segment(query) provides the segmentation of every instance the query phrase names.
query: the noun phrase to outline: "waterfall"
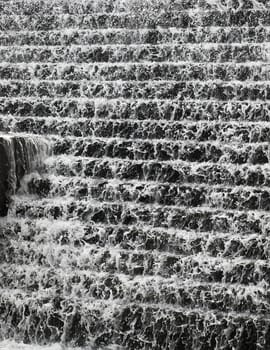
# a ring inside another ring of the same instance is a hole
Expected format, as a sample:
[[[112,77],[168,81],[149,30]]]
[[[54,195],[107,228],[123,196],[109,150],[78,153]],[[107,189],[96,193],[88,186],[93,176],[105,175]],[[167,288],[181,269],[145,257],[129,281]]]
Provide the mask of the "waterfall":
[[[46,157],[49,153],[49,143],[42,141],[37,138],[6,134],[0,135],[0,154],[1,158],[0,183],[0,216],[6,216],[7,214],[9,203],[11,196],[15,194],[20,185],[20,182],[25,175],[41,166]]]

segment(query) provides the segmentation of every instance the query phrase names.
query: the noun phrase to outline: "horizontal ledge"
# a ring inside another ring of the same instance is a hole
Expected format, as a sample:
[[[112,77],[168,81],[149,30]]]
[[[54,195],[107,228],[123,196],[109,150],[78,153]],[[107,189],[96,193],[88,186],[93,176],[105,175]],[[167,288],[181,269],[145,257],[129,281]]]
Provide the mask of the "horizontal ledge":
[[[270,171],[269,163],[261,164],[254,164],[248,163],[240,164],[236,164],[225,162],[216,163],[212,162],[192,162],[180,160],[173,160],[175,161],[170,160],[166,161],[166,160],[162,161],[156,160],[134,160],[130,159],[113,157],[114,158],[106,157],[99,158],[97,157],[90,157],[82,156],[66,155],[60,154],[62,155],[53,155],[47,158],[46,163],[48,164],[53,162],[56,160],[62,160],[70,164],[71,161],[97,161],[104,162],[104,161],[112,163],[115,162],[123,163],[142,164],[148,164],[157,163],[173,165],[190,166],[195,167],[208,166],[218,166],[237,170],[242,169],[253,169],[255,170],[259,168]]]
[[[135,48],[171,48],[196,47],[201,48],[205,45],[207,48],[224,46],[223,47],[228,48],[232,46],[238,47],[245,46],[249,46],[270,48],[270,42],[258,43],[252,43],[248,42],[243,44],[241,43],[214,43],[189,43],[179,44],[175,43],[169,44],[132,44],[128,45],[124,44],[104,44],[82,45],[78,44],[64,45],[11,45],[13,47],[0,45],[0,50],[3,49],[12,50],[20,48],[35,49],[57,49],[64,48],[62,49],[83,48],[87,48],[89,51],[92,48]]]
[[[122,299],[112,301],[111,299],[105,300],[98,300],[92,297],[88,298],[85,302],[81,302],[81,298],[76,297],[72,299],[70,296],[66,298],[72,303],[76,304],[78,309],[84,307],[85,307],[85,311],[99,311],[109,308],[112,313],[112,308],[116,311],[120,312],[128,307],[132,307],[149,309],[153,309],[152,312],[153,316],[159,310],[163,312],[180,313],[193,316],[197,314],[203,318],[205,318],[210,322],[214,320],[215,322],[219,319],[223,317],[231,319],[238,319],[242,320],[245,319],[250,320],[250,318],[261,321],[265,324],[269,322],[270,318],[265,317],[265,314],[256,314],[248,312],[236,312],[234,311],[224,312],[216,310],[211,310],[204,308],[194,308],[182,307],[168,304],[132,302],[127,304],[123,303]],[[16,294],[19,296],[18,301],[19,302],[18,306],[21,305],[22,297],[27,302],[31,301],[34,306],[36,303],[40,304],[41,294],[39,299],[33,298],[33,292],[29,293],[25,292],[5,289],[2,293],[2,301],[11,299],[16,308]],[[48,297],[48,293],[42,292],[44,296]],[[47,311],[51,311],[50,310],[47,305]],[[54,309],[52,305],[50,309]],[[29,300],[26,300],[28,296]]]
[[[21,116],[9,114],[0,114],[0,118],[4,120],[14,120],[21,121],[30,119],[39,121],[42,120],[51,122],[55,121],[60,123],[65,122],[69,122],[73,123],[80,122],[87,122],[91,123],[100,122],[106,123],[141,124],[166,125],[173,126],[171,125],[198,126],[208,125],[241,126],[253,126],[270,127],[270,121],[260,121],[242,120],[238,121],[234,120],[230,120],[226,121],[222,120],[207,120],[209,119],[195,121],[191,119],[176,120],[156,119],[134,119],[136,118],[126,119],[120,118],[110,119],[95,117],[90,118],[84,117],[73,118],[73,117],[43,116],[37,116],[33,115]]]
[[[159,139],[157,138],[150,139],[140,138],[129,138],[129,139],[117,136],[113,137],[85,136],[67,136],[49,135],[45,138],[53,142],[60,140],[82,140],[91,141],[95,140],[107,142],[119,141],[122,142],[131,142],[138,143],[136,142],[146,143],[148,142],[152,144],[165,143],[163,144],[171,143],[169,144],[186,145],[188,146],[193,145],[205,145],[225,147],[237,147],[241,149],[245,148],[249,146],[268,146],[270,149],[270,144],[268,141],[260,142],[254,142],[244,143],[241,141],[238,142],[234,141],[229,143],[226,141],[221,142],[217,140],[215,141],[207,141],[185,140],[175,140],[164,138]],[[36,134],[27,133],[23,132],[23,135],[34,135]],[[16,133],[14,134],[20,135],[20,133]],[[244,146],[240,147],[239,146]]]
[[[183,104],[189,103],[208,104],[212,103],[217,105],[222,104],[231,106],[235,103],[241,104],[256,105],[254,106],[263,105],[270,105],[270,100],[262,101],[264,100],[243,100],[231,99],[227,101],[224,101],[216,99],[164,99],[154,98],[150,99],[134,98],[121,98],[123,97],[113,98],[99,97],[95,98],[79,97],[32,97],[25,96],[17,97],[4,97],[0,96],[0,102],[4,101],[37,102],[37,103],[50,101],[51,102],[57,101],[72,102],[77,101],[81,103],[86,102],[102,102],[108,104],[112,102],[120,102],[151,103],[165,102]]]
[[[6,85],[14,83],[30,83],[34,85],[37,85],[41,83],[55,84],[64,83],[69,83],[78,84],[82,83],[99,84],[111,84],[115,85],[124,83],[125,84],[135,85],[133,86],[139,85],[146,84],[154,86],[164,84],[196,84],[201,85],[218,84],[224,86],[224,87],[234,85],[244,85],[244,87],[254,86],[259,85],[259,86],[270,85],[270,80],[260,80],[256,81],[252,80],[233,80],[225,81],[221,79],[217,79],[203,80],[199,79],[183,80],[173,80],[159,79],[149,80],[130,80],[116,79],[112,80],[80,79],[43,79],[35,78],[31,80],[21,79],[0,79],[0,85]],[[230,99],[227,101],[231,102],[235,101],[234,99]],[[260,101],[270,101],[270,100],[257,100]],[[109,100],[112,98],[108,98]],[[24,96],[21,97],[24,98]],[[106,97],[103,98],[106,99]]]
[[[68,197],[63,199],[63,197],[55,197],[51,198],[47,198],[34,200],[33,202],[36,206],[41,205],[44,209],[46,205],[54,204],[61,206],[76,202],[82,204],[87,206],[85,207],[93,207],[96,209],[103,207],[109,207],[118,206],[125,209],[142,209],[146,208],[151,209],[163,209],[171,210],[184,211],[188,213],[210,213],[214,215],[217,214],[232,214],[241,215],[245,214],[259,218],[262,216],[265,216],[270,219],[270,211],[260,210],[244,210],[216,208],[212,208],[208,206],[189,207],[176,205],[162,205],[155,203],[150,204],[129,202],[115,201],[99,201],[92,198],[90,201],[85,199],[76,199]],[[22,205],[31,203],[26,195],[16,195],[12,197],[16,204]],[[156,227],[152,226],[153,230]],[[209,231],[202,231],[205,232],[211,232]],[[163,229],[166,229],[165,225]]]
[[[0,67],[6,67],[6,66],[27,68],[31,70],[35,66],[51,66],[59,68],[64,67],[68,67],[74,65],[79,68],[100,67],[124,67],[134,66],[138,67],[143,66],[143,67],[160,66],[170,66],[177,67],[188,66],[209,67],[230,66],[234,68],[237,67],[258,67],[262,68],[266,67],[270,67],[270,62],[263,61],[241,62],[234,62],[230,61],[226,62],[205,62],[183,61],[176,61],[178,62],[170,61],[165,61],[157,62],[159,61],[152,62],[154,61],[130,62],[98,62],[80,63],[75,61],[65,62],[55,62],[33,61],[32,60],[31,65],[26,62],[18,62],[0,61]]]
[[[75,176],[71,177],[62,175],[54,176],[56,175],[49,175],[48,177],[44,176],[44,179],[48,179],[53,182],[53,186],[54,184],[61,184],[63,180],[65,186],[71,183],[76,182],[80,182],[85,184],[89,183],[89,187],[94,188],[100,183],[105,183],[110,186],[126,185],[149,186],[161,186],[159,187],[168,186],[186,187],[194,189],[207,189],[215,191],[216,190],[233,190],[240,191],[238,190],[251,191],[270,191],[270,186],[261,186],[239,185],[235,185],[231,186],[229,185],[215,184],[211,185],[203,183],[189,182],[176,183],[168,182],[162,182],[151,180],[148,181],[146,180],[130,179],[132,180],[121,179],[91,178],[84,178],[80,176]],[[269,169],[270,172],[270,166]]]
[[[20,33],[24,34],[47,33],[45,34],[56,33],[60,33],[64,35],[66,34],[70,34],[74,32],[82,33],[101,33],[114,32],[114,31],[123,33],[128,32],[126,33],[133,32],[157,32],[174,34],[177,33],[194,31],[205,29],[209,30],[210,33],[217,30],[226,30],[230,31],[236,29],[241,31],[244,30],[262,30],[262,29],[270,31],[270,26],[259,25],[257,26],[245,26],[247,25],[239,26],[203,26],[197,25],[199,26],[183,28],[177,27],[169,27],[167,28],[158,26],[155,28],[144,27],[136,28],[119,28],[115,27],[109,28],[84,29],[78,28],[66,28],[64,33],[62,29],[38,30],[25,30],[23,29],[19,31],[11,30],[0,31],[0,35],[3,34],[16,34]]]

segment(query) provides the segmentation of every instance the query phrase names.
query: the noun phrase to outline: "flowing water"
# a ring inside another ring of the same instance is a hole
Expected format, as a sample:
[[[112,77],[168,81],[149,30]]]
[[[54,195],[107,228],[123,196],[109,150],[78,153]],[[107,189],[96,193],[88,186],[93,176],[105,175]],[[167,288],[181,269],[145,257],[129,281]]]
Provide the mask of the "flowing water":
[[[270,350],[270,306],[269,295],[270,273],[270,148],[270,4],[268,0],[132,0],[54,0],[0,1],[0,147],[8,160],[6,200],[9,206],[8,213],[0,218],[0,350],[60,350],[77,349],[138,350]]]

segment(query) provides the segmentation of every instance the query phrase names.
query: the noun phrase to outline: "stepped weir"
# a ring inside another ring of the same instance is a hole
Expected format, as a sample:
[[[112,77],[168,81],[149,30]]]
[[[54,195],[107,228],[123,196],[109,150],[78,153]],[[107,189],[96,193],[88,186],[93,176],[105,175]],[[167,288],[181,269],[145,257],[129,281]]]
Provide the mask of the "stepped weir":
[[[270,350],[270,39],[270,0],[0,0],[0,345],[0,349],[48,349],[53,348],[151,350]]]

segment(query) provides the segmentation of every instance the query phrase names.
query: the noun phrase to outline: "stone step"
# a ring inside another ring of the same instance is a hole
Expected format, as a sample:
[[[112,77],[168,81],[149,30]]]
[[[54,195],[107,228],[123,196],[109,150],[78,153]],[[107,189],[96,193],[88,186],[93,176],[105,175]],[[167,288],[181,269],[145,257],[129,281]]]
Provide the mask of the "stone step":
[[[1,0],[0,3],[0,8],[2,13],[7,15],[11,13],[15,15],[31,15],[33,12],[39,15],[46,14],[51,14],[55,13],[60,14],[71,14],[75,15],[86,14],[90,14],[98,12],[110,13],[113,12],[123,12],[129,9],[129,5],[128,2],[123,2],[107,0],[97,1],[87,1],[75,0],[71,2],[63,0],[50,2],[52,1],[28,0],[24,0],[24,5],[22,8],[20,1],[15,0],[11,1]],[[252,8],[251,6],[246,8]]]
[[[85,223],[80,221],[73,220],[71,225],[69,221],[44,219],[29,220],[16,218],[10,219],[3,229],[1,235],[1,241],[5,243],[5,250],[8,251],[12,243],[7,243],[14,241],[36,244],[37,246],[47,244],[51,246],[57,245],[75,247],[92,246],[107,249],[111,247],[119,249],[134,251],[153,251],[167,253],[182,256],[193,256],[197,254],[204,254],[210,257],[223,257],[227,259],[241,258],[245,259],[268,260],[270,242],[269,237],[262,235],[242,233],[242,234],[216,232],[195,232],[172,228],[168,229],[153,228],[146,225],[121,225]]]
[[[176,307],[200,308],[224,312],[237,312],[242,313],[247,311],[257,315],[266,314],[269,310],[267,289],[264,285],[254,286],[237,285],[218,282],[214,283],[203,283],[190,280],[178,280],[174,277],[170,278],[157,278],[150,276],[144,276],[140,278],[132,277],[127,278],[124,274],[115,274],[115,275],[85,271],[65,271],[66,279],[62,279],[63,269],[57,269],[53,270],[39,266],[34,268],[27,265],[22,265],[18,267],[4,265],[1,274],[1,287],[2,291],[10,289],[18,289],[25,293],[37,292],[41,290],[46,291],[47,295],[51,296],[52,300],[56,297],[55,292],[55,287],[52,283],[52,279],[58,287],[58,292],[64,298],[71,296],[75,298],[91,298],[99,300],[116,300],[121,301],[126,304],[135,303],[148,303],[155,304],[172,305]],[[37,281],[34,284],[33,279]]]
[[[51,1],[34,1],[30,0],[24,1],[24,6],[22,7],[19,0],[9,1],[7,6],[7,1],[1,0],[0,5],[0,9],[2,14],[31,15],[33,12],[39,14],[49,14],[53,13],[78,15],[85,14],[91,14],[96,12],[113,13],[117,12],[134,11],[138,13],[142,8],[142,3],[139,1],[113,1],[109,0],[95,1],[81,1],[79,0],[70,2],[66,0]],[[247,0],[244,2],[238,0],[219,2],[213,2],[205,0],[178,0],[170,3],[164,2],[158,2],[146,0],[143,4],[143,12],[155,12],[164,10],[169,11],[184,11],[213,10],[227,11],[234,10],[233,12],[237,11],[250,9],[256,11],[260,11],[267,10],[269,6],[269,0]]]
[[[234,121],[244,122],[247,121],[270,121],[270,102],[241,101],[231,101],[227,102],[218,100],[201,101],[203,100],[167,100],[157,99],[153,100],[147,99],[110,99],[112,100],[102,99],[64,98],[59,99],[49,98],[15,98],[0,98],[0,111],[1,115],[7,115],[29,117],[29,116],[46,117],[58,117],[65,118],[69,117],[75,120],[78,118],[103,118],[109,120],[122,119],[151,120],[186,121]]]
[[[20,218],[25,218],[36,219],[45,218],[67,220],[82,220],[85,222],[93,222],[97,224],[128,225],[136,225],[145,224],[153,227],[182,229],[182,230],[202,232],[231,232],[241,234],[245,233],[256,234],[266,234],[269,230],[269,225],[270,213],[267,211],[255,211],[257,210],[244,211],[210,208],[206,206],[202,206],[191,208],[184,206],[167,206],[155,204],[148,204],[120,202],[99,202],[92,199],[89,201],[84,199],[78,200],[71,198],[65,198],[59,197],[51,199],[42,199],[30,201],[23,197],[15,197],[13,205],[10,210],[10,215]]]
[[[58,63],[62,62],[71,63],[94,63],[109,62],[113,63],[120,62],[182,62],[214,62],[218,63],[233,62],[269,62],[270,50],[269,43],[259,44],[227,44],[203,43],[201,44],[191,44],[175,45],[171,44],[153,45],[99,45],[82,46],[78,45],[64,46],[12,46],[12,48],[5,46],[0,46],[0,61],[12,63],[37,63]]]
[[[270,142],[270,122],[219,122],[203,121],[199,122],[179,121],[131,120],[125,120],[121,119],[115,120],[79,118],[75,120],[71,118],[43,117],[16,117],[0,115],[0,131],[18,133],[23,132],[47,136],[52,135],[56,135],[64,137],[72,136],[81,137],[113,138],[150,140],[195,141],[202,142],[206,141],[233,142],[249,143]]]
[[[101,158],[92,158],[69,156],[64,155],[51,157],[45,161],[47,172],[50,174],[66,176],[79,176],[88,178],[101,179],[135,180],[164,182],[173,183],[197,183],[213,185],[248,186],[270,186],[270,172],[268,164],[262,165],[243,164],[241,165],[235,164],[206,162],[202,163],[196,162],[193,163],[181,161],[168,162],[148,161],[143,160],[139,161],[109,158],[105,159]]]
[[[89,298],[84,304],[81,300],[68,298],[64,299],[57,295],[53,299],[45,296],[33,298],[31,293],[5,291],[2,297],[1,308],[1,320],[9,320],[2,333],[4,338],[13,337],[15,333],[18,338],[33,343],[52,343],[62,341],[71,342],[76,346],[83,346],[90,343],[97,347],[103,347],[109,344],[121,345],[125,348],[146,350],[153,346],[156,350],[168,350],[172,347],[179,348],[188,348],[201,350],[205,349],[205,344],[212,344],[208,349],[214,350],[217,343],[221,348],[232,342],[240,349],[249,345],[247,334],[262,348],[266,348],[269,336],[269,320],[265,317],[241,313],[208,311],[202,308],[182,308],[173,306],[136,303],[124,305],[119,301],[99,301]],[[25,314],[28,319],[27,328],[21,321],[25,318]],[[204,332],[198,331],[198,326],[202,328]]]
[[[62,80],[36,80],[32,81],[14,80],[0,80],[0,97],[19,97],[56,98],[69,97],[86,98],[127,99],[157,99],[202,100],[213,100],[230,101],[234,99],[238,101],[247,101],[247,100],[259,102],[270,101],[270,82],[241,82],[235,81],[231,82],[209,81],[204,82],[198,81],[142,81],[138,82],[130,81],[88,81],[82,80],[78,81]]]
[[[268,8],[261,10],[253,10],[253,9],[234,11],[205,10],[189,11],[160,11],[153,13],[146,11],[136,13],[132,12],[93,13],[87,14],[67,14],[43,13],[41,16],[35,12],[31,15],[13,14],[1,14],[0,19],[0,26],[2,31],[13,30],[11,31],[30,30],[45,31],[50,30],[71,28],[88,29],[113,28],[117,28],[134,29],[142,27],[154,28],[158,26],[165,27],[189,28],[190,27],[202,26],[206,27],[211,26],[261,26],[270,26],[270,10]]]
[[[198,63],[171,63],[173,62],[153,63],[150,62],[146,63],[121,63],[109,64],[111,63],[97,64],[47,63],[34,63],[30,65],[22,63],[0,63],[0,78],[3,80],[48,80],[79,81],[88,80],[102,83],[102,82],[119,80],[132,82],[133,81],[145,81],[149,80],[154,81],[154,85],[158,81],[195,81],[208,81],[219,85],[224,84],[237,84],[241,85],[243,81],[248,85],[261,81],[261,84],[267,84],[270,79],[270,66],[268,63],[256,64],[232,63],[222,64],[210,63],[205,65]]]
[[[123,28],[119,29],[115,28],[99,29],[79,29],[75,28],[67,29],[63,32],[62,30],[46,30],[33,31],[25,30],[4,32],[0,32],[0,46],[23,45],[47,45],[51,46],[68,45],[95,45],[122,44],[126,45],[137,44],[167,44],[202,43],[206,42],[211,43],[263,43],[270,41],[270,27],[258,25],[259,26],[223,27],[225,26],[207,27],[169,28],[152,28],[129,29]]]
[[[90,180],[81,178],[59,177],[54,177],[42,178],[38,176],[32,176],[26,184],[26,193],[35,194],[42,197],[46,196],[52,198],[60,196],[72,197],[75,199],[79,199],[83,198],[89,200],[93,199],[98,201],[127,202],[180,206],[186,206],[190,207],[205,206],[212,208],[218,208],[242,210],[262,210],[266,211],[270,210],[270,188],[238,187],[211,186],[207,185],[189,184],[164,184],[152,182],[126,182],[114,180],[106,181],[102,180],[98,182],[96,179]]]
[[[178,160],[193,162],[212,162],[221,164],[225,163],[238,164],[251,164],[256,165],[269,163],[269,142],[259,143],[249,143],[245,144],[238,142],[228,144],[215,141],[207,141],[203,142],[193,141],[189,141],[151,140],[136,139],[130,140],[117,137],[113,138],[83,137],[61,137],[56,136],[51,137],[52,149],[55,155],[69,155],[98,158],[114,158],[136,160],[149,160],[161,162],[166,161],[168,162]]]
[[[87,245],[79,247],[73,247],[54,244],[53,247],[47,243],[37,245],[35,243],[11,241],[8,250],[13,250],[13,256],[9,252],[6,260],[4,251],[4,263],[11,264],[37,266],[59,269],[99,272],[114,274],[120,273],[131,277],[138,276],[156,276],[158,281],[158,276],[165,278],[173,277],[177,281],[189,280],[200,281],[207,283],[215,282],[222,282],[231,284],[256,285],[264,279],[264,283],[269,285],[270,279],[269,275],[270,269],[269,262],[264,260],[236,258],[232,260],[229,258],[208,256],[204,254],[199,254],[188,256],[184,256],[154,251],[132,250],[134,251],[112,247],[96,247]]]

